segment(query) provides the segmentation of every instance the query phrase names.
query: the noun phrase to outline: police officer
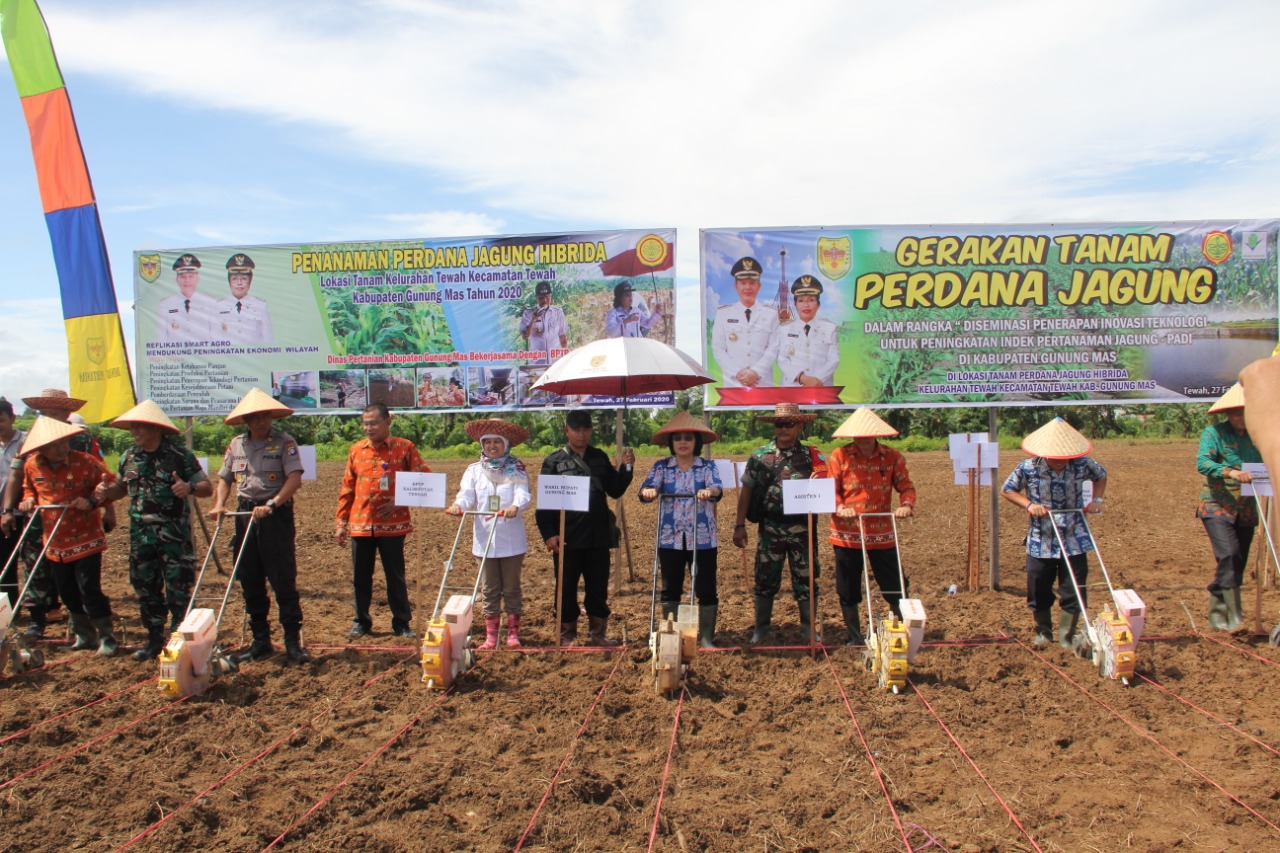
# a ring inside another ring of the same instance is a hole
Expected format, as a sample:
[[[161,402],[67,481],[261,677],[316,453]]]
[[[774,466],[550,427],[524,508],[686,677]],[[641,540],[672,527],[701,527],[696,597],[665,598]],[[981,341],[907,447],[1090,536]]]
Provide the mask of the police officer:
[[[538,358],[535,363],[548,363],[552,360],[550,350],[555,348],[568,349],[568,324],[563,309],[552,304],[553,296],[551,284],[546,281],[540,281],[535,288],[536,305],[524,311],[519,326],[520,335],[525,339],[528,350],[546,354],[545,358]]]
[[[287,659],[297,664],[311,660],[300,639],[303,616],[296,584],[295,525],[292,498],[301,485],[303,467],[293,437],[273,428],[273,420],[293,413],[257,388],[250,390],[224,421],[229,425],[246,425],[247,431],[231,440],[219,471],[213,507],[207,515],[218,519],[224,512],[233,481],[237,489],[237,511],[252,513],[253,525],[249,531],[247,516],[237,516],[234,552],[239,560],[237,576],[240,580],[253,639],[249,649],[237,657],[241,661],[257,659],[274,653],[267,616],[270,608],[265,585],[270,582],[281,615]]]
[[[260,298],[249,295],[255,267],[254,261],[247,254],[237,253],[229,258],[226,263],[230,296],[217,302],[213,333],[215,337],[237,343],[272,343],[275,339],[267,303]]]
[[[187,253],[178,257],[172,265],[180,293],[169,295],[160,300],[158,307],[159,317],[155,339],[159,342],[179,342],[202,341],[211,339],[212,324],[217,313],[216,300],[198,291],[201,263],[195,255]]]
[[[128,496],[130,521],[130,582],[138,598],[140,618],[148,636],[147,644],[132,656],[139,661],[154,660],[166,644],[166,630],[175,631],[186,613],[195,579],[195,561],[187,503],[188,496],[209,497],[214,488],[193,454],[173,439],[180,431],[154,401],[146,400],[113,421],[112,426],[128,429],[136,442],[121,455],[118,467],[119,479],[112,484],[102,483],[94,493],[100,501],[111,501]]]
[[[795,403],[777,403],[774,415],[758,416],[757,420],[773,424],[775,439],[755,451],[747,461],[739,493],[733,544],[742,549],[747,543],[746,521],[759,523],[755,571],[755,629],[751,638],[753,644],[764,643],[770,632],[774,598],[780,590],[783,564],[789,562],[793,593],[799,607],[801,631],[808,643],[816,638],[811,629],[809,601],[811,593],[816,596],[816,585],[812,583],[808,563],[809,540],[808,515],[785,515],[783,509],[782,481],[826,476],[826,463],[818,449],[799,443],[803,426],[817,418],[817,414],[801,412]],[[816,549],[812,577],[818,573]]]
[[[790,323],[781,334],[777,358],[782,386],[832,386],[839,358],[836,324],[829,319],[817,318],[823,286],[816,277],[806,274],[797,278],[791,286],[798,322]]]
[[[712,340],[713,353],[722,372],[722,385],[727,386],[764,387],[773,386],[773,364],[777,357],[779,324],[777,310],[757,302],[761,283],[759,262],[751,257],[743,257],[734,264],[731,271],[739,298],[738,302],[718,307],[714,321]]]

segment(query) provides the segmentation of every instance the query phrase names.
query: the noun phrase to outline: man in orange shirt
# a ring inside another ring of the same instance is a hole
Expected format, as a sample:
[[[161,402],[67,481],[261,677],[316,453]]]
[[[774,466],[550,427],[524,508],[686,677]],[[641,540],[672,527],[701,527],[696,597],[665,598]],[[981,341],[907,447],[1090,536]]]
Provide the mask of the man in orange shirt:
[[[904,457],[899,451],[881,444],[877,438],[897,436],[899,432],[866,408],[860,408],[835,431],[834,438],[852,438],[853,442],[833,449],[828,461],[828,472],[835,481],[837,509],[831,520],[829,539],[835,554],[837,592],[848,631],[848,645],[861,645],[864,641],[859,626],[858,606],[863,600],[863,552],[882,595],[896,618],[901,619],[900,602],[907,594],[905,575],[901,574],[892,519],[881,516],[864,519],[860,530],[858,516],[864,513],[893,513],[896,518],[908,518],[914,514],[916,492],[908,474]],[[901,506],[892,510],[892,497],[896,489]]]
[[[70,450],[70,438],[84,431],[83,427],[40,416],[23,444],[24,466],[23,500],[17,508],[28,515],[38,506],[64,505],[66,510],[46,510],[42,512],[46,557],[59,593],[68,611],[76,639],[71,648],[75,650],[96,648],[99,655],[109,656],[116,654],[118,646],[112,631],[110,599],[101,590],[101,556],[108,546],[95,489],[101,482],[111,482],[112,477],[101,460],[91,454]]]
[[[377,403],[365,407],[360,422],[367,438],[352,444],[337,503],[335,541],[344,548],[350,540],[352,558],[355,616],[348,638],[354,640],[371,632],[372,626],[371,612],[374,555],[380,555],[386,582],[388,602],[392,613],[392,633],[398,637],[413,638],[411,606],[406,587],[404,548],[405,538],[412,530],[409,508],[395,505],[395,471],[429,472],[415,445],[407,439],[390,435],[391,415],[385,404]]]

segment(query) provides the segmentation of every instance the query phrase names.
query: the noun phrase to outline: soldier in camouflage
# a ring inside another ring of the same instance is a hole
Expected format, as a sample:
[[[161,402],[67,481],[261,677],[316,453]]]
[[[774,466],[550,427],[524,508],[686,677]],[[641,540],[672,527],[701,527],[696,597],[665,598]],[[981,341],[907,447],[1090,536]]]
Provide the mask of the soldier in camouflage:
[[[783,511],[782,482],[789,479],[806,479],[825,475],[825,461],[817,449],[803,445],[799,441],[803,426],[816,418],[815,414],[802,412],[795,403],[778,403],[772,416],[758,416],[758,420],[772,423],[775,429],[775,440],[756,450],[748,460],[741,482],[733,539],[734,545],[740,548],[747,546],[746,521],[759,523],[755,571],[755,628],[751,638],[753,644],[763,643],[769,636],[774,599],[781,588],[783,564],[789,562],[793,593],[799,606],[801,631],[807,642],[821,641],[812,631],[809,602],[811,593],[816,599],[817,587],[811,581],[808,563],[809,537],[809,515],[785,515]],[[813,579],[820,572],[814,553]]]
[[[214,489],[192,452],[180,446],[172,437],[180,431],[154,402],[146,400],[116,419],[112,425],[130,430],[136,444],[124,452],[119,461],[119,481],[99,486],[96,495],[101,500],[114,500],[128,495],[130,526],[130,581],[138,598],[141,621],[147,632],[147,644],[132,655],[136,661],[154,660],[165,646],[166,628],[174,631],[185,615],[194,583],[195,561],[187,503],[188,496],[209,497]]]

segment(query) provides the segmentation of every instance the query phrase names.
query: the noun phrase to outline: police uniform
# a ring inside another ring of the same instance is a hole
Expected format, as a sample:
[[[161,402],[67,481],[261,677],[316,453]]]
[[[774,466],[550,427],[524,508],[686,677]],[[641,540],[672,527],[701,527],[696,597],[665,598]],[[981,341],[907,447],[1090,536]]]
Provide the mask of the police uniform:
[[[718,308],[714,319],[711,348],[722,373],[722,385],[732,387],[741,386],[735,375],[744,368],[749,368],[759,375],[758,387],[773,386],[773,364],[777,357],[779,323],[776,309],[757,302],[749,308],[739,301]],[[759,278],[759,265],[753,258],[744,258],[735,263],[732,271],[735,278]]]
[[[270,606],[265,585],[270,582],[287,639],[300,630],[303,618],[296,586],[295,526],[292,500],[278,506],[265,518],[254,522],[252,534],[246,539],[249,516],[237,516],[233,553],[238,554],[244,548],[237,572],[245,599],[245,606],[256,640],[260,632],[270,635],[266,620]],[[225,453],[219,478],[236,486],[239,512],[247,512],[264,505],[278,493],[289,475],[303,470],[296,442],[291,436],[273,428],[263,440],[255,442],[247,432],[232,439]]]
[[[165,297],[158,304],[159,315],[155,340],[163,343],[203,341],[212,339],[212,324],[216,311],[217,300],[197,291],[187,298],[181,291]],[[191,254],[183,254],[175,261],[172,268],[177,273],[199,271],[201,264],[197,257]]]
[[[186,500],[175,496],[172,490],[174,476],[194,486],[207,478],[192,452],[180,446],[170,437],[164,435],[155,451],[148,451],[136,445],[128,448],[119,460],[118,473],[129,499],[130,531],[130,581],[138,598],[141,620],[148,633],[162,633],[169,613],[169,630],[174,630],[185,615],[194,581],[195,560]]]
[[[815,317],[808,323],[802,323],[797,313],[793,321],[781,332],[777,356],[777,362],[780,373],[780,386],[799,386],[802,374],[819,380],[822,386],[834,385],[834,374],[839,362],[837,326],[828,319]],[[821,296],[823,289],[821,282],[811,275],[803,275],[796,279],[791,288],[792,296]]]
[[[233,294],[216,304],[212,327],[213,336],[219,340],[227,340],[233,343],[274,343],[274,334],[269,310],[266,301],[248,294],[239,300]],[[246,274],[252,277],[255,264],[248,255],[240,253],[229,258],[226,265],[229,281],[232,274]]]

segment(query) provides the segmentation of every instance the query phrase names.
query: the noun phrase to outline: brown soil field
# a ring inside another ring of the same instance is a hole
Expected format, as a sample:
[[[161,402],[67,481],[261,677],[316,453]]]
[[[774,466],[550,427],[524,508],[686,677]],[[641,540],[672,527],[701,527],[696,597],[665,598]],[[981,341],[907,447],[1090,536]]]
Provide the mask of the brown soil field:
[[[551,562],[537,537],[524,568],[526,649],[478,653],[476,665],[446,693],[422,685],[417,648],[392,636],[380,577],[375,583],[375,633],[353,648],[344,641],[351,620],[349,555],[332,542],[332,513],[342,466],[327,462],[300,493],[297,547],[311,665],[288,666],[279,655],[217,680],[201,695],[176,702],[156,690],[157,664],[69,652],[61,640],[46,642],[47,666],[0,682],[0,850],[293,851],[1029,851],[1280,850],[1280,654],[1263,636],[1210,633],[1203,615],[1212,562],[1208,540],[1193,513],[1198,490],[1193,441],[1156,444],[1100,443],[1094,455],[1110,472],[1106,509],[1093,528],[1116,586],[1136,589],[1149,607],[1133,685],[1105,680],[1091,663],[1059,647],[1031,649],[1021,544],[1026,518],[1011,504],[1000,507],[1000,589],[965,592],[968,490],[954,485],[945,452],[907,455],[919,493],[919,515],[901,526],[906,573],[928,613],[926,640],[901,695],[879,690],[858,649],[846,648],[824,544],[820,604],[828,648],[744,649],[752,618],[750,581],[728,537],[732,511],[722,505],[720,650],[696,655],[684,693],[671,698],[656,693],[647,650],[655,511],[626,498],[632,567],[621,566],[610,630],[629,641],[621,651],[554,650]],[[418,530],[409,541],[411,585],[420,617],[433,603],[457,523],[437,511],[418,510]],[[113,533],[103,580],[132,644],[138,642],[136,605],[127,582],[127,537]],[[780,644],[799,643],[795,604],[781,597],[774,614]],[[237,591],[222,630],[226,643],[239,642],[241,613]],[[1280,603],[1274,584],[1262,593],[1262,626],[1270,628]],[[1096,560],[1091,562],[1091,613],[1107,597]],[[435,464],[455,485],[465,462]],[[1244,590],[1251,624],[1256,590],[1251,579]],[[989,490],[978,499],[986,521]]]

